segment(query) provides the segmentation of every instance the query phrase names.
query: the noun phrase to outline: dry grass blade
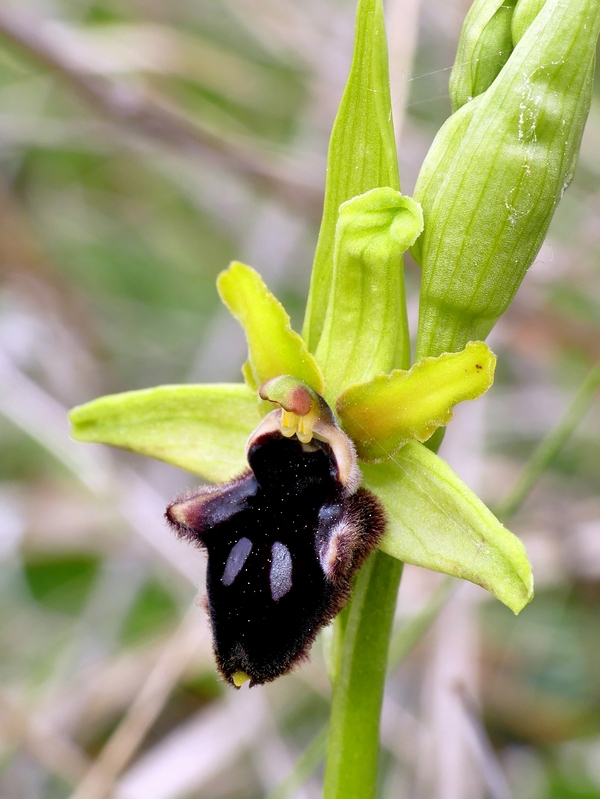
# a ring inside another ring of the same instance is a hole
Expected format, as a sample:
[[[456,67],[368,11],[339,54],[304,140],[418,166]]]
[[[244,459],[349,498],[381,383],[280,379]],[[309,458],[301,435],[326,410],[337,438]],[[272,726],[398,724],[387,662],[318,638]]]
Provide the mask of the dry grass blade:
[[[102,799],[109,794],[118,776],[134,756],[149,729],[158,716],[199,645],[196,620],[198,611],[195,603],[187,613],[177,631],[165,645],[162,652],[124,718],[72,795],[70,799]]]
[[[15,744],[23,746],[41,763],[52,773],[58,774],[71,784],[75,784],[82,778],[89,766],[89,762],[86,756],[72,743],[65,739],[54,729],[48,727],[18,708],[12,700],[3,693],[0,693],[0,715],[3,737]]]

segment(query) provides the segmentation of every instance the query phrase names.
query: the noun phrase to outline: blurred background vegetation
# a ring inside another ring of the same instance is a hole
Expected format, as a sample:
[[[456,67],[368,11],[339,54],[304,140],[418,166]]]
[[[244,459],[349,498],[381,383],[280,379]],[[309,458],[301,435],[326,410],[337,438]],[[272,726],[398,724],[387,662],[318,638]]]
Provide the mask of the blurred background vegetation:
[[[193,602],[205,568],[201,555],[171,538],[161,518],[166,502],[196,480],[174,468],[130,454],[70,442],[65,409],[103,394],[166,383],[236,381],[246,352],[242,333],[218,302],[214,277],[235,257],[256,267],[300,326],[321,206],[328,135],[349,67],[355,0],[2,0],[0,14],[0,795],[4,799],[254,799],[262,796],[318,798],[329,690],[318,642],[310,664],[271,685],[235,693],[218,682],[204,611]],[[399,599],[397,651],[410,651],[391,673],[384,705],[381,796],[417,799],[589,799],[600,796],[600,406],[597,398],[510,524],[525,542],[534,565],[538,596],[518,619],[474,586],[463,585],[440,601],[440,576],[407,567]],[[547,240],[514,303],[489,340],[499,356],[498,381],[487,398],[459,410],[441,452],[492,507],[505,498],[537,444],[557,423],[600,353],[600,102],[592,107],[576,177],[560,205]],[[389,0],[387,5],[394,104],[404,193],[410,193],[428,145],[449,112],[447,84],[467,0]],[[412,329],[417,309],[418,269],[407,263]]]

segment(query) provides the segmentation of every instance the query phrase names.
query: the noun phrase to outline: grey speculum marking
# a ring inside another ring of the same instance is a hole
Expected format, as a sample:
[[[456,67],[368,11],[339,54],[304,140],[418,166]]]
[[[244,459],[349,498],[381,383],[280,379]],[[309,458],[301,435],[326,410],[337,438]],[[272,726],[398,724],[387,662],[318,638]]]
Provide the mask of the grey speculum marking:
[[[282,542],[275,542],[272,546],[272,559],[270,571],[270,584],[272,599],[277,601],[287,594],[292,589],[292,558],[289,550]]]
[[[223,585],[230,586],[242,569],[246,560],[252,549],[252,543],[248,538],[243,537],[233,546],[228,556],[221,581]]]

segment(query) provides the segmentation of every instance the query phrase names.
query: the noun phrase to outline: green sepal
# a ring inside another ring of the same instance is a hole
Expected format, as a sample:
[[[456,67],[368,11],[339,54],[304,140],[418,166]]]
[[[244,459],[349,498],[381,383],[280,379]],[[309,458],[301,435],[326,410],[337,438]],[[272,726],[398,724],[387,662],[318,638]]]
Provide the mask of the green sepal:
[[[512,20],[517,0],[475,0],[466,17],[461,33],[454,66],[450,75],[449,90],[453,111],[457,110],[463,105],[489,88],[508,59],[513,49],[512,30]]]
[[[402,255],[415,241],[423,229],[423,216],[420,206],[394,189],[384,187],[371,190],[346,202],[341,205],[336,229],[333,278],[326,318],[316,354],[326,376],[326,399],[331,405],[345,386],[369,378],[379,372],[389,372],[395,367],[398,353],[408,349],[408,331],[398,322],[404,318],[400,310],[405,304],[402,270]]]
[[[354,442],[359,459],[369,462],[379,462],[390,458],[405,444],[412,440],[425,441],[440,427],[445,426],[452,418],[452,409],[458,402],[477,399],[493,384],[496,357],[484,342],[471,342],[460,353],[446,353],[437,357],[425,358],[418,362],[409,371],[395,370],[389,375],[380,375],[368,382],[351,386],[342,393],[337,401],[336,410],[346,432]]]
[[[504,67],[488,90],[460,108],[438,132],[416,184],[415,197],[423,206],[426,228],[415,253],[423,267],[417,348],[417,358],[461,349],[468,340],[484,340],[501,314],[505,311],[540,248],[557,203],[572,178],[590,103],[595,50],[600,24],[600,4],[586,0],[548,0],[522,36]]]
[[[256,391],[265,381],[282,374],[291,374],[303,380],[319,393],[323,393],[324,385],[321,370],[300,335],[292,330],[289,316],[281,304],[268,288],[258,273],[250,267],[238,262],[233,262],[230,267],[218,276],[217,285],[221,298],[232,314],[243,327],[248,344],[249,358],[242,371],[251,390]]]
[[[388,528],[380,547],[384,552],[402,561],[468,580],[485,588],[517,614],[533,597],[533,578],[529,561],[522,542],[502,525],[491,512],[445,462],[420,443],[413,442],[406,445],[391,462],[363,466],[364,484],[380,498],[388,515]]]
[[[245,442],[260,420],[255,395],[243,384],[163,386],[102,397],[72,409],[69,415],[72,426],[72,437],[79,441],[108,444],[167,462],[214,482],[227,481],[246,468]]]
[[[316,250],[306,311],[303,334],[311,352],[315,352],[323,329],[332,281],[335,233],[339,209],[342,203],[373,188],[388,186],[394,189],[400,189],[389,85],[388,57],[382,4],[381,0],[359,0],[356,15],[356,27],[353,57],[349,75],[330,137],[327,164],[327,174],[322,221]]]

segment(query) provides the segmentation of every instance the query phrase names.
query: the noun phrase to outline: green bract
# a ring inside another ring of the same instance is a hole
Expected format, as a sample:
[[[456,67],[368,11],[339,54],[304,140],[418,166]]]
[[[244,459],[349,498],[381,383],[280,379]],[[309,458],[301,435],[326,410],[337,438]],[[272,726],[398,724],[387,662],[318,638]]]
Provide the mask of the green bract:
[[[334,242],[339,209],[342,203],[375,188],[388,187],[400,190],[394,133],[392,121],[388,69],[388,59],[382,3],[378,0],[363,0],[358,4],[354,53],[348,79],[332,131],[329,145],[327,177],[322,221],[314,260],[303,334],[312,353],[316,351],[325,320],[333,274]]]
[[[541,3],[523,0],[516,5],[511,27],[514,50],[487,90],[478,94],[493,75],[480,78],[480,69],[473,67],[468,58],[477,56],[479,65],[496,56],[496,36],[487,41],[489,26],[494,24],[494,13],[505,15],[499,3],[477,2],[470,14],[453,77],[453,101],[458,108],[438,133],[421,171],[414,196],[422,204],[426,228],[413,251],[423,270],[417,348],[418,357],[459,350],[470,340],[484,339],[508,306],[541,245],[557,203],[572,177],[590,102],[595,51],[600,25],[600,4],[586,0],[548,0],[536,15]],[[502,15],[502,38],[507,36],[507,18]]]
[[[513,46],[520,40],[527,29],[534,21],[547,0],[518,0],[512,17],[511,28]],[[594,4],[590,3],[588,6],[593,11]]]

